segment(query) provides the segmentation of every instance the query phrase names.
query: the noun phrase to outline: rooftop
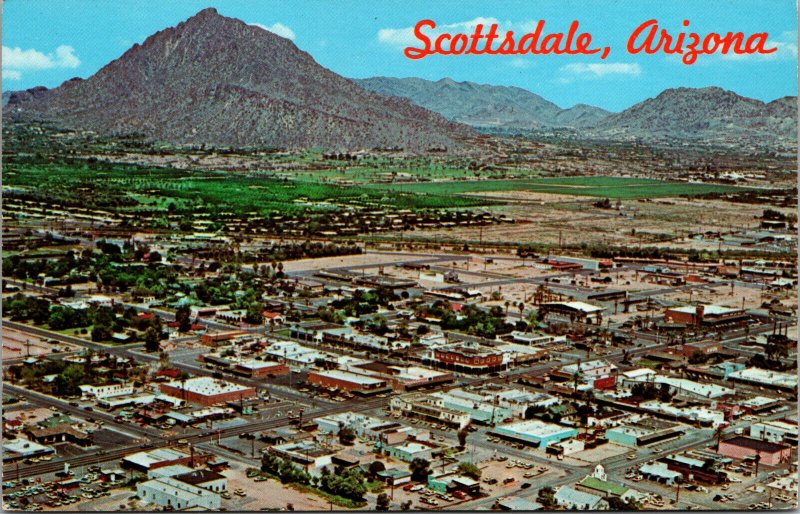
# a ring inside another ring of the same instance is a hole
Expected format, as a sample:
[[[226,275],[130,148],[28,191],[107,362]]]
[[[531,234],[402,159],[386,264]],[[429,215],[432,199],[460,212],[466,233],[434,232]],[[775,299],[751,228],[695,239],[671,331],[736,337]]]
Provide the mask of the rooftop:
[[[139,452],[125,457],[122,459],[145,468],[150,468],[152,465],[167,461],[172,461],[182,459],[190,456],[180,451],[164,448],[161,448],[144,452]]]
[[[173,381],[165,384],[178,389],[185,389],[187,392],[209,396],[228,393],[243,392],[253,388],[209,377],[204,376],[188,379],[183,383],[179,381]]]
[[[345,381],[362,385],[379,385],[385,382],[382,380],[367,376],[340,370],[329,370],[327,371],[323,371],[315,372],[317,375],[334,379]]]
[[[754,450],[754,452],[775,452],[787,448],[787,445],[752,438],[744,436],[737,436],[723,441],[724,444],[729,444],[747,448]]]

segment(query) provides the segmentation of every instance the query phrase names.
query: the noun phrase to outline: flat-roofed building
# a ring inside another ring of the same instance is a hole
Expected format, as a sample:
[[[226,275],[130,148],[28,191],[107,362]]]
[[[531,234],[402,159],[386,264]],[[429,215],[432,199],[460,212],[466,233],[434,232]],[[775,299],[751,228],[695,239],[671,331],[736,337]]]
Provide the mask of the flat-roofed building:
[[[611,442],[631,447],[638,447],[678,437],[684,434],[682,427],[678,424],[652,418],[647,418],[642,420],[625,423],[613,428],[607,429],[605,433],[606,438]]]
[[[153,450],[136,453],[123,457],[121,464],[123,468],[146,472],[157,468],[176,465],[181,465],[189,467],[205,464],[210,459],[210,455],[194,453],[189,454],[176,450],[168,448],[159,448]]]
[[[377,394],[391,390],[386,381],[366,375],[339,370],[328,370],[326,371],[312,371],[308,373],[307,380],[309,384],[330,389],[348,392],[365,396]]]
[[[791,447],[787,444],[771,442],[744,436],[736,436],[736,437],[726,440],[720,442],[718,452],[722,455],[737,459],[750,459],[760,456],[760,464],[770,466],[776,466],[784,462],[788,462],[791,457]]]
[[[729,380],[736,382],[766,387],[774,389],[782,390],[796,393],[798,385],[798,375],[795,373],[781,372],[752,367],[741,370],[732,372],[728,376]]]
[[[249,377],[255,379],[261,379],[274,376],[283,375],[289,373],[289,369],[285,364],[274,361],[266,361],[255,359],[243,359],[234,363],[231,369],[233,373]]]
[[[747,319],[747,313],[742,309],[725,307],[713,305],[698,305],[694,306],[675,307],[666,309],[664,314],[666,322],[683,323],[689,325],[713,327],[716,326],[729,325],[736,326],[744,324]]]
[[[552,315],[556,315],[577,322],[588,324],[601,324],[605,308],[580,301],[572,301],[570,302],[556,302],[544,303],[540,305],[539,310],[543,316]]]
[[[391,366],[377,362],[371,362],[356,365],[360,373],[364,373],[387,381],[392,386],[395,391],[409,391],[425,387],[431,387],[436,385],[453,382],[454,376],[449,373],[418,366]]]
[[[448,426],[460,428],[468,425],[471,420],[470,414],[461,410],[457,410],[445,407],[443,399],[425,394],[409,394],[395,397],[390,400],[390,407],[393,412],[400,413],[406,416],[444,424]]]
[[[501,438],[535,446],[541,448],[545,448],[549,445],[574,437],[578,436],[578,430],[551,423],[547,423],[537,420],[529,420],[496,427],[492,433]]]
[[[776,443],[785,443],[797,445],[798,441],[798,427],[797,423],[790,423],[785,421],[777,420],[775,421],[766,421],[754,424],[750,426],[750,436],[756,439],[760,439]]]
[[[136,488],[137,494],[144,503],[157,505],[168,509],[183,510],[194,508],[200,508],[208,510],[219,510],[221,503],[221,497],[216,493],[178,480],[170,477],[164,477],[150,480],[137,484]]]
[[[502,370],[504,366],[504,354],[497,348],[472,342],[459,342],[461,343],[448,344],[435,347],[430,351],[428,359],[432,362],[447,369],[468,373],[477,374]]]
[[[197,377],[182,381],[176,381],[159,384],[162,393],[193,403],[204,405],[210,405],[256,397],[256,391],[254,387],[245,386],[222,380],[209,377]]]

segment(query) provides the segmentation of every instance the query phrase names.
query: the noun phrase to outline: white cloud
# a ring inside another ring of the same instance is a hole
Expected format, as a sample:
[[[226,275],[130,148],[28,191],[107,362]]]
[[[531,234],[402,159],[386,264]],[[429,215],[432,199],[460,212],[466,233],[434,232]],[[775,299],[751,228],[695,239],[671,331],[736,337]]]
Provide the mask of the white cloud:
[[[797,60],[798,54],[797,33],[793,32],[785,32],[775,39],[768,39],[764,47],[767,49],[777,48],[777,51],[767,54],[736,54],[732,52],[725,54],[719,54],[722,59],[739,61],[740,60]],[[699,60],[706,56],[697,56]]]
[[[44,70],[58,68],[77,68],[81,62],[79,58],[75,55],[73,47],[66,45],[61,45],[52,53],[46,54],[34,49],[30,49],[24,50],[18,47],[10,47],[2,46],[2,68],[10,70]]]
[[[496,18],[477,17],[477,18],[467,21],[453,23],[449,24],[439,25],[434,29],[426,26],[422,32],[432,39],[434,39],[440,34],[444,32],[452,33],[456,32],[471,33],[478,24],[482,24],[485,27],[484,32],[493,24],[501,24]],[[414,27],[407,27],[403,28],[388,28],[380,29],[377,36],[379,42],[393,46],[400,47],[405,47],[410,46],[419,42],[414,33]],[[503,31],[499,28],[498,33]]]
[[[614,75],[618,75],[638,77],[641,73],[641,67],[635,63],[573,63],[561,67],[560,71],[574,78],[581,78],[598,79]]]
[[[258,27],[273,33],[277,35],[288,39],[294,41],[296,37],[295,33],[292,29],[285,25],[279,22],[277,22],[269,26],[259,23],[250,23],[250,25]]]
[[[521,69],[525,69],[529,68],[533,63],[529,60],[521,57],[517,57],[508,62],[510,67]]]
[[[6,70],[2,72],[2,78],[4,79],[16,81],[21,80],[22,76],[20,72],[19,71],[11,70]]]

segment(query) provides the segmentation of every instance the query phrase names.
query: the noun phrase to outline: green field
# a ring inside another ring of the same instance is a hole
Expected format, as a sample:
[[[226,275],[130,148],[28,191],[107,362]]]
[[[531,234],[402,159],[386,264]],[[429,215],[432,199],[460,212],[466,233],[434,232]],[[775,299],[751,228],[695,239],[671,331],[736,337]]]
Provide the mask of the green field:
[[[521,191],[595,197],[628,199],[702,195],[712,193],[744,192],[747,188],[718,184],[704,184],[681,182],[671,182],[649,179],[599,176],[591,177],[537,178],[517,180],[491,180],[460,182],[451,182],[447,181],[409,184],[377,184],[370,187],[401,192],[437,195]]]
[[[354,206],[397,209],[426,209],[465,208],[494,204],[491,200],[443,194],[420,195],[413,192],[390,192],[359,186],[344,186],[306,181],[257,177],[243,174],[177,170],[102,163],[84,164],[71,165],[59,164],[46,165],[12,164],[7,166],[4,175],[4,186],[31,194],[38,198],[91,208],[98,208],[129,212],[150,210],[166,212],[171,205],[175,213],[210,212],[230,212],[241,215],[252,214],[322,212],[342,206]]]

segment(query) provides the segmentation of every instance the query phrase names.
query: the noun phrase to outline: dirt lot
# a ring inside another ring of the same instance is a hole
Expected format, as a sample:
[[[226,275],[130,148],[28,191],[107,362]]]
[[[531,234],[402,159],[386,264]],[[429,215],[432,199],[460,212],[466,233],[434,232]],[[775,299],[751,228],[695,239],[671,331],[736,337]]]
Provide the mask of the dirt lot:
[[[53,345],[42,340],[40,337],[26,333],[21,332],[15,329],[6,327],[3,331],[2,336],[3,349],[2,350],[2,359],[5,361],[13,359],[24,358],[28,356],[36,357],[53,353],[53,349],[60,351],[72,351],[76,348],[70,344],[60,343]]]
[[[580,465],[600,463],[608,459],[625,454],[629,453],[633,450],[627,447],[611,443],[602,445],[596,448],[582,451],[571,454],[564,458],[564,463],[569,464]]]
[[[261,482],[255,482],[252,478],[247,478],[244,466],[234,463],[231,468],[223,472],[228,478],[228,491],[234,491],[240,488],[245,491],[246,496],[242,497],[233,494],[230,500],[222,499],[222,508],[231,511],[257,511],[264,508],[284,508],[291,503],[296,511],[313,511],[330,510],[330,505],[325,499],[315,495],[301,492],[274,480],[269,480]]]
[[[398,260],[406,260],[410,262],[426,258],[425,254],[420,254],[413,256],[405,254],[387,255],[381,254],[367,253],[367,254],[311,259],[306,259],[284,262],[284,272],[292,272],[354,266],[371,265],[394,262]],[[259,263],[261,265],[266,263]]]
[[[574,197],[572,201],[552,202],[537,194],[530,194],[530,202],[490,208],[495,215],[504,214],[519,221],[513,225],[506,224],[483,227],[463,227],[418,231],[413,235],[430,240],[466,240],[492,242],[532,242],[553,244],[603,243],[621,245],[664,246],[716,250],[719,244],[718,240],[698,240],[685,237],[689,234],[703,233],[708,231],[728,233],[736,231],[757,229],[759,221],[755,218],[761,215],[766,205],[735,204],[718,200],[667,198],[650,201],[624,200],[620,210],[595,208],[592,204],[596,199]],[[519,200],[527,193],[513,192]],[[659,242],[662,237],[675,238],[667,242]]]

